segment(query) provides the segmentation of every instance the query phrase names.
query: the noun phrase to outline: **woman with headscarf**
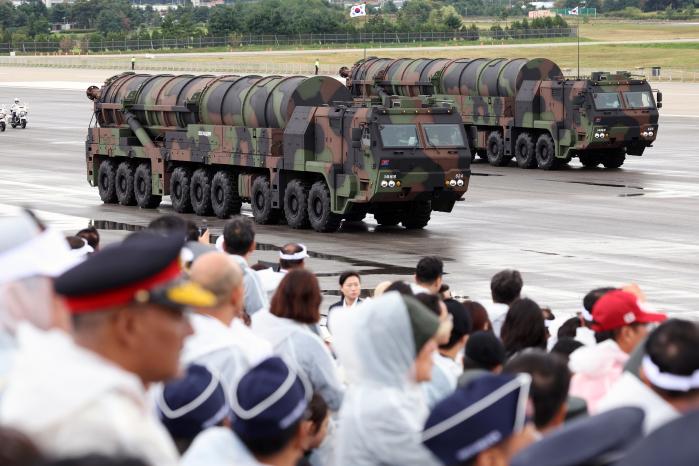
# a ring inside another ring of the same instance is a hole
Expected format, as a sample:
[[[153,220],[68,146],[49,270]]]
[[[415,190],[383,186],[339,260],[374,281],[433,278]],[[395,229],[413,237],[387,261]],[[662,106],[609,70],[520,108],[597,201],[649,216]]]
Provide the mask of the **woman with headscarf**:
[[[433,363],[432,354],[437,348],[438,335],[451,333],[450,321],[440,322],[438,317],[415,299],[395,292],[390,292],[351,311],[341,309],[333,313],[329,323],[334,336],[334,347],[350,383],[339,417],[339,427],[336,447],[335,464],[356,466],[375,465],[426,466],[440,464],[421,443],[421,431],[429,412],[418,382],[430,380]]]
[[[314,274],[304,269],[296,269],[287,273],[280,283],[272,299],[269,311],[261,310],[252,316],[252,331],[272,344],[274,353],[294,365],[297,370],[302,370],[310,381],[314,391],[322,396],[332,411],[339,411],[344,393],[344,388],[340,380],[335,362],[326,345],[320,337],[309,326],[319,324],[321,297],[318,281]]]

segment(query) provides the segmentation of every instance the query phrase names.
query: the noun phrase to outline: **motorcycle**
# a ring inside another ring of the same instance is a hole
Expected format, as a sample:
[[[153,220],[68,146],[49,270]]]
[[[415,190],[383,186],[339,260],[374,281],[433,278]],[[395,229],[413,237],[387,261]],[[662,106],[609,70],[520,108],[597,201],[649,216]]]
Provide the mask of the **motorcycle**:
[[[8,117],[6,108],[3,104],[1,107],[0,105],[0,132],[4,132],[8,123],[9,123],[9,117]]]
[[[20,125],[22,129],[26,128],[27,122],[27,117],[28,109],[24,104],[15,108],[11,115],[10,124],[13,128],[15,128]]]

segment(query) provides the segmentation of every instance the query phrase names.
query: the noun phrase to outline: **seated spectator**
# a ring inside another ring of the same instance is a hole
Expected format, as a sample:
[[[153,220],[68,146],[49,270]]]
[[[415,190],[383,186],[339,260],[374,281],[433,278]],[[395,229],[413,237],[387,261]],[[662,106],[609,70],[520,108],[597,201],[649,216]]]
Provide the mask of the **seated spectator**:
[[[472,465],[476,466],[497,465],[507,465],[514,454],[535,441],[535,433],[532,427],[525,424],[527,399],[530,377],[526,374],[515,375],[485,375],[470,382],[467,386],[458,388],[454,393],[437,404],[433,409],[424,427],[422,438],[424,445],[445,465]]]
[[[279,253],[279,264],[275,267],[263,267],[257,270],[257,274],[260,279],[263,288],[267,294],[268,298],[271,299],[278,286],[285,274],[294,269],[305,268],[305,259],[309,257],[306,246],[298,243],[287,243],[280,248]]]
[[[77,232],[75,236],[81,237],[86,240],[89,246],[92,247],[95,252],[99,250],[100,244],[100,235],[98,230],[93,226],[88,227]]]
[[[340,291],[342,298],[336,303],[330,306],[328,313],[338,308],[354,308],[364,300],[360,298],[361,290],[361,281],[359,273],[355,271],[346,271],[341,274],[339,278]]]
[[[509,466],[610,466],[623,457],[636,442],[641,434],[643,412],[637,408],[626,407],[594,416],[577,419],[552,432],[515,455]],[[656,465],[661,463],[651,463]]]
[[[449,299],[443,302],[453,323],[449,338],[447,342],[439,346],[438,351],[433,354],[434,363],[431,380],[422,384],[428,407],[432,408],[436,403],[453,392],[457,385],[457,379],[463,372],[463,350],[466,344],[471,328],[470,315],[461,303],[453,299]]]
[[[556,354],[562,357],[567,361],[572,353],[581,347],[584,346],[581,342],[570,337],[563,337],[558,339],[558,340],[550,351],[552,354]]]
[[[224,227],[223,234],[216,244],[234,260],[241,268],[243,272],[244,287],[245,291],[244,308],[247,314],[251,316],[259,310],[268,308],[269,302],[257,272],[252,269],[247,262],[256,249],[254,225],[250,219],[242,216],[233,216]]]
[[[633,350],[647,336],[647,324],[665,320],[665,315],[646,312],[639,307],[635,296],[625,291],[617,290],[608,292],[598,299],[592,310],[594,321],[592,325],[598,345],[590,347],[583,347],[571,354],[569,366],[574,375],[571,381],[570,394],[582,398],[587,402],[589,411],[594,414],[598,411],[598,404],[622,374],[623,368]]]
[[[519,299],[523,285],[522,277],[519,271],[507,269],[497,273],[492,277],[490,286],[491,290],[492,304],[486,306],[493,331],[498,336],[500,336],[501,329],[507,313],[511,305],[515,300]]]
[[[320,317],[321,296],[318,281],[314,274],[304,269],[297,269],[288,273],[282,280],[273,298],[269,311],[263,310],[252,316],[252,330],[259,336],[271,343],[275,354],[283,357],[294,364],[296,369],[300,371],[308,378],[314,391],[322,396],[332,411],[339,410],[344,393],[344,387],[340,381],[336,365],[323,340],[308,326],[318,324]]]
[[[492,331],[492,324],[489,319],[487,311],[479,302],[467,300],[463,302],[463,304],[468,312],[470,313],[473,327],[472,332],[484,331]]]
[[[526,373],[530,375],[532,380],[529,395],[534,407],[534,423],[538,431],[545,434],[562,425],[566,416],[567,402],[571,374],[564,359],[537,349],[532,349],[518,354],[505,364],[503,373]]]
[[[471,334],[465,346],[463,363],[464,367],[464,372],[458,381],[458,386],[464,386],[474,378],[484,374],[492,373],[499,374],[506,359],[504,346],[500,340],[491,332],[480,331]]]
[[[308,409],[312,394],[310,386],[301,374],[297,373],[280,358],[272,356],[254,367],[241,379],[231,403],[233,407],[232,427],[213,427],[202,432],[194,441],[181,462],[181,466],[224,465],[247,466],[294,466],[303,457],[304,453],[312,443],[312,422],[308,420],[309,413]]]
[[[215,249],[209,242],[210,233],[207,227],[199,227],[191,220],[187,220],[175,214],[167,214],[158,217],[149,223],[147,230],[154,233],[165,236],[179,234],[184,235],[185,239],[182,256],[185,267],[188,271],[193,262],[205,253],[214,251]]]
[[[271,346],[264,340],[260,343],[252,341],[239,341],[230,328],[234,320],[242,314],[244,292],[242,271],[238,265],[230,260],[226,254],[214,251],[203,255],[193,263],[190,273],[190,280],[216,296],[216,305],[199,308],[189,318],[194,332],[186,340],[181,356],[181,365],[199,364],[218,374],[224,386],[226,396],[230,397],[238,381],[260,358],[257,353],[271,355]]]
[[[386,293],[391,291],[395,291],[403,295],[415,296],[412,290],[411,285],[403,281],[399,280],[393,282],[386,288],[384,292]]]
[[[418,383],[430,380],[432,369],[432,354],[437,348],[436,337],[440,331],[440,322],[437,316],[411,297],[390,291],[355,310],[337,310],[331,317],[329,324],[335,338],[335,348],[340,362],[345,368],[350,385],[340,412],[335,464],[357,466],[383,464],[411,466],[427,466],[437,464],[435,458],[420,444],[420,431],[429,413]]]
[[[520,351],[527,348],[535,348],[546,349],[547,342],[546,331],[543,314],[537,303],[532,300],[527,298],[519,299],[512,303],[507,313],[500,333],[506,352],[508,358]]]
[[[695,466],[699,457],[699,442],[685,440],[692,437],[699,429],[699,410],[695,410],[676,419],[659,428],[642,441],[636,443],[632,449],[627,453],[623,460],[619,461],[615,466],[655,466],[660,465],[683,466]]]
[[[17,334],[22,325],[30,325],[42,330],[57,328],[66,331],[70,330],[70,314],[54,292],[51,279],[80,262],[71,253],[65,238],[60,232],[46,228],[27,212],[17,210],[15,214],[0,218],[0,398],[15,359],[18,347]]]
[[[696,323],[684,320],[672,319],[665,322],[652,332],[645,343],[645,353],[640,372],[640,379],[629,372],[625,372],[599,403],[599,411],[605,411],[620,406],[635,406],[644,410],[646,414],[644,425],[647,434],[684,413],[699,408],[699,379],[696,375],[699,371],[699,327]]]
[[[432,294],[438,294],[442,284],[443,270],[443,261],[435,256],[428,256],[422,258],[417,265],[415,275],[415,283],[410,285],[413,294],[425,293]]]
[[[205,429],[219,425],[230,426],[230,414],[231,410],[222,384],[218,376],[202,366],[193,364],[187,367],[184,377],[166,383],[157,400],[157,406],[161,421],[165,426],[175,442],[180,454],[184,453],[189,447],[196,436]]]
[[[184,240],[181,236],[161,237],[136,233],[123,243],[108,247],[58,277],[54,283],[56,292],[63,297],[72,315],[73,339],[61,332],[38,333],[34,331],[23,334],[22,347],[9,383],[0,403],[0,421],[26,433],[46,455],[66,457],[95,453],[134,456],[159,465],[177,464],[179,456],[172,440],[151,409],[146,394],[146,386],[176,377],[178,372],[180,352],[185,339],[192,330],[185,313],[186,309],[214,304],[214,296],[193,284],[181,281],[180,253]]]
[[[314,464],[324,465],[329,463],[331,459],[317,458],[323,455],[318,449],[321,447],[327,436],[330,423],[330,415],[327,404],[319,394],[315,393],[310,401],[308,409],[309,413],[308,420],[311,424],[309,442],[303,457],[299,461],[296,466],[310,466]]]

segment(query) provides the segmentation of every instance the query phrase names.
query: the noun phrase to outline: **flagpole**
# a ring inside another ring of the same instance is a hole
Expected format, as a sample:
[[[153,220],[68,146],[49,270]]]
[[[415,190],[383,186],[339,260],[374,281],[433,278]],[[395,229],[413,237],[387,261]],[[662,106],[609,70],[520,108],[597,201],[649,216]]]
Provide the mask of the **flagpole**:
[[[365,20],[364,32],[366,35],[366,29],[368,18],[368,12],[365,11],[365,16],[364,14]],[[364,60],[366,60],[367,45],[366,44],[366,38],[365,36],[364,47]]]
[[[580,79],[580,18],[582,14],[582,11],[580,7],[581,3],[584,7],[586,4],[586,0],[578,3],[576,7],[577,13],[577,79]]]

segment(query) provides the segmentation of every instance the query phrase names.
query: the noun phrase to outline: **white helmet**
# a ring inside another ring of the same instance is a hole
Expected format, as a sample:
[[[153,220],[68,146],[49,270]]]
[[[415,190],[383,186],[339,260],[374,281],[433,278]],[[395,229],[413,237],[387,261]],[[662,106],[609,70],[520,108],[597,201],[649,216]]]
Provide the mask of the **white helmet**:
[[[14,103],[19,103],[20,101],[20,99],[19,98],[15,98],[14,101]]]

